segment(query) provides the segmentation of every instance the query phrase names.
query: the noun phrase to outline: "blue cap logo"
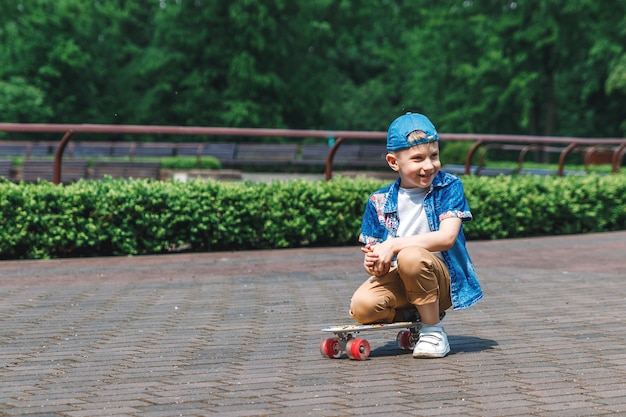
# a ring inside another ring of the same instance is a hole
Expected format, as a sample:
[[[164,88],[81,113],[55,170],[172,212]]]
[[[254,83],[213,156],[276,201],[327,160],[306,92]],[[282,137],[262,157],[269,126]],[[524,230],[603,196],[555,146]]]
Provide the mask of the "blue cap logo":
[[[396,151],[408,148],[425,143],[435,142],[439,140],[437,132],[434,126],[428,118],[421,114],[409,112],[399,117],[392,122],[388,130],[387,139],[387,151]],[[421,131],[425,133],[426,137],[411,141],[407,138],[413,131]]]

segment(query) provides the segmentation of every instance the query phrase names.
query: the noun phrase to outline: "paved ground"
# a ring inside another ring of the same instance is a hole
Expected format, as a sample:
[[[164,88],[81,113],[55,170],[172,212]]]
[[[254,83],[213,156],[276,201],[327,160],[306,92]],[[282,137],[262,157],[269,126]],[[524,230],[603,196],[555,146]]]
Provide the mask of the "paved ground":
[[[419,360],[396,348],[394,332],[370,333],[371,357],[365,362],[321,358],[318,348],[323,325],[348,321],[347,304],[353,290],[365,278],[361,270],[361,255],[357,248],[340,248],[168,255],[146,257],[0,262],[0,416],[205,416],[302,415],[325,416],[351,415],[474,416],[626,416],[626,325],[623,312],[626,305],[626,232],[591,235],[469,243],[487,297],[472,309],[451,312],[445,320],[452,347],[451,355],[441,360]]]

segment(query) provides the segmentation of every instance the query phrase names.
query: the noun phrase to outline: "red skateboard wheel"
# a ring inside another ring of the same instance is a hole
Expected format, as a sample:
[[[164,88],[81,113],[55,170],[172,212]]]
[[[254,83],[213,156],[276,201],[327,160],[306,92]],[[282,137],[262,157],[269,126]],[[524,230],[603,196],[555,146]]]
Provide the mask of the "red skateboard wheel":
[[[396,341],[399,348],[406,350],[411,350],[414,348],[415,344],[413,339],[412,334],[409,330],[402,330],[397,334],[397,338]]]
[[[320,352],[322,356],[330,358],[339,358],[341,355],[341,347],[339,339],[335,338],[330,338],[321,340],[320,345]]]
[[[370,346],[368,341],[364,339],[352,339],[347,342],[346,347],[346,352],[349,358],[357,360],[364,360],[368,358],[370,353]]]

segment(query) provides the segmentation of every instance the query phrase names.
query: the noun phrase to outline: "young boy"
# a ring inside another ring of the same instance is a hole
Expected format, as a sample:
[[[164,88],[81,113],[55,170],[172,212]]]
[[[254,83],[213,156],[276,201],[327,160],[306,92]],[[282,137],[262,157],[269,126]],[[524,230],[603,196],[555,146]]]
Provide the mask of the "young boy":
[[[386,159],[389,165],[400,176],[395,182],[371,194],[365,210],[359,240],[363,243],[364,267],[371,277],[357,289],[351,300],[350,315],[360,323],[383,323],[421,319],[422,326],[412,355],[418,358],[443,358],[451,351],[439,315],[452,306],[456,309],[469,307],[482,298],[482,292],[465,245],[462,223],[472,219],[461,181],[456,177],[441,170],[437,130],[426,116],[415,113],[408,113],[394,120],[388,130]]]

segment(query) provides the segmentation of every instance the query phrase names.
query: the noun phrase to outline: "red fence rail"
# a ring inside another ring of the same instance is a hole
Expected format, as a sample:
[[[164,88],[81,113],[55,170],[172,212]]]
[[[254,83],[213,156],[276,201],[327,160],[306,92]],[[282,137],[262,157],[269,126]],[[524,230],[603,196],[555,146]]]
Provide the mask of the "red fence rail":
[[[477,141],[468,153],[465,163],[465,174],[469,174],[471,162],[474,155],[480,147],[490,144],[496,143],[503,144],[522,144],[528,147],[540,145],[544,146],[553,145],[560,145],[563,147],[560,153],[557,175],[562,177],[564,170],[565,161],[567,157],[574,149],[579,148],[586,147],[588,157],[601,147],[611,147],[612,157],[611,156],[612,172],[619,172],[621,166],[621,162],[626,152],[626,138],[587,138],[565,137],[537,136],[507,135],[475,134],[443,134],[439,136],[444,140],[462,140]]]
[[[209,127],[156,126],[136,125],[63,124],[34,124],[0,123],[0,131],[9,132],[42,133],[64,133],[55,154],[54,175],[54,183],[60,183],[64,149],[71,138],[78,134],[151,134],[223,136],[260,137],[317,138],[335,139],[334,144],[330,149],[326,159],[325,176],[327,180],[331,179],[333,159],[338,148],[347,140],[375,140],[380,141],[386,139],[386,132],[273,129]],[[612,156],[611,161],[613,172],[619,172],[626,149],[626,138],[587,138],[505,135],[477,134],[440,134],[441,140],[458,141],[475,141],[465,160],[465,174],[470,174],[472,158],[480,148],[488,144],[515,144],[529,147],[536,146],[562,145],[557,175],[563,176],[565,159],[574,149],[585,147],[590,155],[599,146],[611,147]]]
[[[332,177],[332,160],[337,148],[341,144],[343,139],[373,139],[380,140],[386,137],[386,132],[347,131],[299,130],[213,127],[150,126],[136,125],[105,125],[83,124],[30,124],[0,123],[0,131],[13,132],[58,133],[64,133],[59,146],[55,155],[54,182],[58,184],[61,177],[62,161],[63,153],[68,142],[74,135],[82,133],[101,134],[160,134],[185,135],[230,136],[279,137],[302,138],[338,138],[336,144],[330,149],[327,159],[325,175],[328,180]]]

